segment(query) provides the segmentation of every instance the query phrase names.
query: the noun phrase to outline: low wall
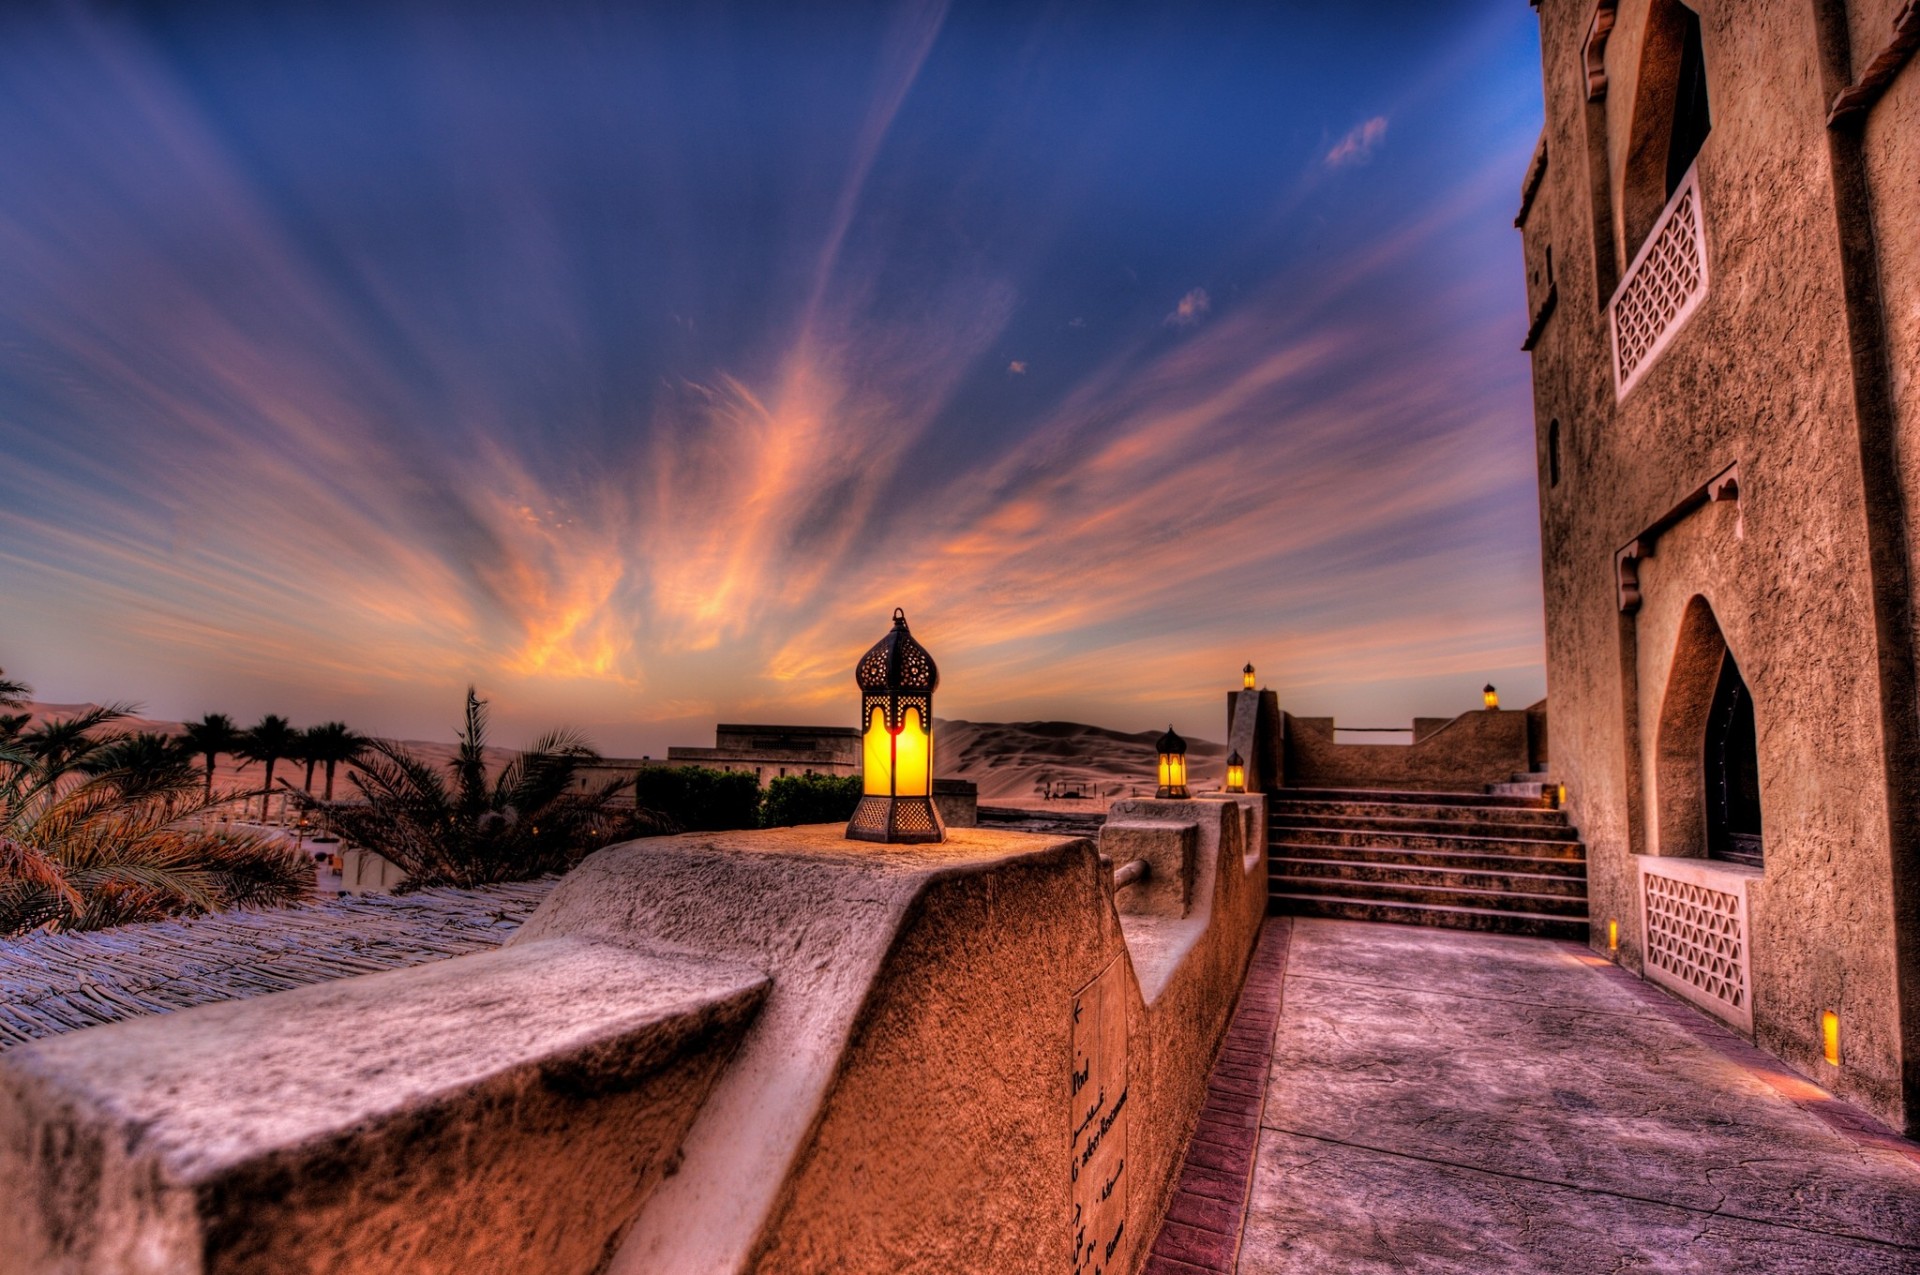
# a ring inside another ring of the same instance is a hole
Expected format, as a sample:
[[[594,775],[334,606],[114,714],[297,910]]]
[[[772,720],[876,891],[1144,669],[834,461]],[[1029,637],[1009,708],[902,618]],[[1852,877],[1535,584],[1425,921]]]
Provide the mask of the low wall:
[[[1411,744],[1361,744],[1336,742],[1333,718],[1307,718],[1284,714],[1284,783],[1286,787],[1478,791],[1532,769],[1530,730],[1544,740],[1545,709],[1537,712],[1510,710],[1476,710],[1447,721],[1417,719]]]
[[[942,846],[882,847],[846,842],[838,825],[651,839],[602,850],[570,874],[501,951],[76,1033],[0,1055],[0,1172],[16,1199],[0,1216],[0,1248],[18,1270],[418,1270],[591,1272],[1139,1270],[1166,1202],[1265,909],[1264,799],[1237,799],[1121,802],[1102,840],[958,828]],[[1115,891],[1113,867],[1150,842],[1159,873]]]

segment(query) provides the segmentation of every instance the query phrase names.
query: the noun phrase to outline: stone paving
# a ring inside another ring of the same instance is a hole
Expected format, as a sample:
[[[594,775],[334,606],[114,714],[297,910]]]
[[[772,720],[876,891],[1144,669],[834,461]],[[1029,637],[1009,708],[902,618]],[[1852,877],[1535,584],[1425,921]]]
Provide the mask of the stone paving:
[[[1353,1273],[1626,1272],[1920,1272],[1920,1167],[1894,1138],[1853,1133],[1810,1084],[1811,1105],[1752,1065],[1759,1052],[1721,1048],[1619,974],[1572,945],[1539,940],[1353,922],[1295,919],[1285,955],[1283,993],[1238,1264],[1241,1275]],[[1159,1249],[1152,1267],[1167,1275],[1205,1268],[1167,1259]]]

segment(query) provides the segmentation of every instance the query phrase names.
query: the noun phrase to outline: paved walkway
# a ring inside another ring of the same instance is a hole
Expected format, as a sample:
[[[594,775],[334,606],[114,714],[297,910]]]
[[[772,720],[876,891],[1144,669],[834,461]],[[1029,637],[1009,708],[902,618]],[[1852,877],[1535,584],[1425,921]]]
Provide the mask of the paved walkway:
[[[1304,918],[1293,923],[1238,1268],[1243,1275],[1409,1272],[1435,1273],[1820,1272],[1920,1272],[1920,1167],[1894,1143],[1841,1128],[1810,1084],[1798,1095],[1755,1068],[1756,1051],[1723,1047],[1617,971],[1566,943]],[[1158,1270],[1177,1271],[1186,1263],[1157,1261]]]

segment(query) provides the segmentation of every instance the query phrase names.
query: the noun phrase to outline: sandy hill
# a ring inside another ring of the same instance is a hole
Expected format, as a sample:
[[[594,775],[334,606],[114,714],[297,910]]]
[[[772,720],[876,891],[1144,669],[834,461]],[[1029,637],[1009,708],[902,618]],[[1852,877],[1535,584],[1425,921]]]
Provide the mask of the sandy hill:
[[[939,777],[973,780],[984,804],[1024,804],[1041,797],[1048,784],[1082,783],[1089,797],[1109,798],[1140,790],[1150,796],[1157,781],[1154,745],[1162,731],[1127,733],[1080,723],[1045,721],[994,723],[953,720],[936,723],[936,760]],[[1218,786],[1227,749],[1224,744],[1189,739],[1191,782],[1197,791]]]

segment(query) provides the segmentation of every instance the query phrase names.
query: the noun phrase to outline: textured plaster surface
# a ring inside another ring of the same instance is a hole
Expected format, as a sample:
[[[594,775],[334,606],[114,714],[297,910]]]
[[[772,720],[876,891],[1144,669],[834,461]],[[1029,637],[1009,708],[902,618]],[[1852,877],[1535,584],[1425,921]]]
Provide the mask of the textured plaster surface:
[[[1637,971],[1644,957],[1632,854],[1701,854],[1696,838],[1672,836],[1677,803],[1705,800],[1700,777],[1658,767],[1659,731],[1689,601],[1704,597],[1746,679],[1756,706],[1767,868],[1754,893],[1754,1020],[1759,1043],[1898,1126],[1910,1117],[1902,1077],[1919,1042],[1904,1038],[1898,1010],[1920,973],[1900,966],[1878,672],[1882,665],[1869,566],[1869,520],[1889,512],[1866,495],[1838,226],[1848,211],[1837,205],[1813,5],[1789,0],[1699,1],[1713,127],[1697,162],[1710,285],[1699,307],[1623,403],[1615,400],[1606,280],[1596,258],[1623,270],[1640,244],[1621,241],[1635,170],[1636,113],[1651,97],[1642,64],[1652,0],[1621,0],[1607,52],[1607,100],[1590,106],[1579,56],[1595,0],[1543,0],[1540,10],[1549,169],[1522,231],[1528,253],[1553,246],[1561,299],[1532,351],[1554,773],[1569,786],[1569,813],[1587,846],[1594,948],[1604,951],[1607,920],[1620,922],[1622,962]],[[1907,519],[1920,478],[1913,383],[1920,350],[1920,152],[1911,144],[1919,90],[1911,63],[1866,121],[1864,137],[1888,326]],[[1620,611],[1613,557],[1711,477],[1738,462],[1739,503],[1705,505],[1661,535],[1639,570],[1644,603],[1635,616]],[[1821,1073],[1818,1023],[1827,1009],[1841,1012],[1853,1044],[1837,1074]],[[1846,7],[1856,36],[1890,23],[1887,0]],[[1561,481],[1551,482],[1546,437],[1560,423]]]
[[[1285,783],[1293,787],[1361,788],[1442,791],[1479,791],[1487,784],[1505,782],[1530,768],[1529,713],[1517,710],[1475,710],[1420,731],[1425,718],[1417,722],[1413,743],[1336,743],[1335,719],[1285,716]]]
[[[1239,1268],[1243,1275],[1320,1272],[1816,1272],[1920,1271],[1920,1176],[1906,1156],[1849,1141],[1562,946],[1536,940],[1297,918],[1294,928]]]
[[[9,1205],[0,1212],[0,1267],[23,1271],[593,1271],[655,1181],[764,991],[765,979],[750,969],[563,939],[88,1030],[12,1050],[0,1065],[0,1180],[8,1183]]]
[[[1190,908],[1194,884],[1194,855],[1198,824],[1163,821],[1109,819],[1102,827],[1099,842],[1101,853],[1117,868],[1132,861],[1143,861],[1148,865],[1146,877],[1116,891],[1116,905],[1122,914],[1150,914],[1184,918]]]
[[[1111,872],[1088,839],[957,828],[942,846],[896,847],[849,844],[838,826],[661,838],[609,848],[571,873],[514,942],[566,935],[707,953],[766,972],[772,984],[764,1005],[684,1140],[676,1169],[651,1197],[609,1268],[613,1272],[1058,1270],[1070,1267],[1068,1082],[1073,994],[1117,960],[1125,978],[1128,1232],[1150,1236],[1171,1194],[1181,1148],[1199,1113],[1208,1068],[1230,1012],[1265,907],[1264,802],[1255,798],[1146,804],[1126,817],[1196,825],[1197,868],[1188,916],[1128,918],[1183,927],[1136,950],[1115,909]]]

